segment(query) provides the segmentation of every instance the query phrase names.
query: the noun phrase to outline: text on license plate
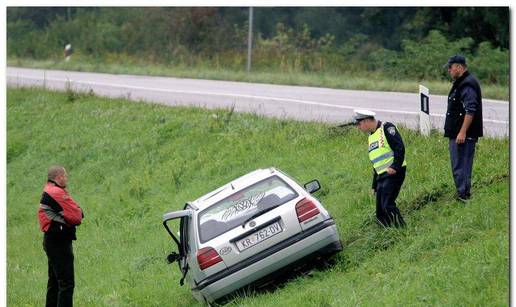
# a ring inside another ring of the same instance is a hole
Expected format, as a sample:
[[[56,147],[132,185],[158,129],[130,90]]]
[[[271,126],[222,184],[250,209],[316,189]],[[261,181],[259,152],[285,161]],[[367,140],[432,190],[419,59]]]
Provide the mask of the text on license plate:
[[[263,228],[256,232],[236,242],[238,247],[240,251],[242,251],[255,245],[281,232],[282,230],[281,225],[280,227],[279,221],[267,226],[267,227]]]

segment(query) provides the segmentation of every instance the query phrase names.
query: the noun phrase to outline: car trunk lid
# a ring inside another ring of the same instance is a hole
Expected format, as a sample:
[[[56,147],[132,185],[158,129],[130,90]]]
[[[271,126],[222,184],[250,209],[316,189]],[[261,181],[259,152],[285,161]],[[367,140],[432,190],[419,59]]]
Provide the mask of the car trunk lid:
[[[297,198],[286,203],[247,221],[240,226],[235,227],[223,235],[216,238],[209,242],[209,245],[214,247],[218,252],[227,267],[230,267],[279,243],[301,232],[302,230],[296,214],[295,205],[298,200]]]

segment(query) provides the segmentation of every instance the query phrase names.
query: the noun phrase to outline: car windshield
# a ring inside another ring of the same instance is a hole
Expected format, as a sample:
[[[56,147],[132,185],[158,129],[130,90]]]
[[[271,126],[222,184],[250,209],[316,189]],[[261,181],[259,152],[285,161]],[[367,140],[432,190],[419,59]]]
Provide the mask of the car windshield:
[[[216,203],[203,211],[199,215],[199,227],[200,239],[202,243],[212,239],[229,230],[240,225],[250,217],[260,212],[264,212],[270,209],[285,203],[299,196],[289,185],[277,176],[272,176],[237,192]]]

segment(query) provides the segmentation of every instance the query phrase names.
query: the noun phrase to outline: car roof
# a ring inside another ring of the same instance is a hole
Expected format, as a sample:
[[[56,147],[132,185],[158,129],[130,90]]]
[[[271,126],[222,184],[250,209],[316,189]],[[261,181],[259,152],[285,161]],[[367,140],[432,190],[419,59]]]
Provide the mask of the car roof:
[[[215,203],[239,190],[240,190],[256,182],[260,181],[273,175],[274,174],[279,174],[278,170],[272,167],[265,169],[260,169],[253,171],[234,180],[218,188],[211,192],[206,194],[191,202],[192,205],[200,210],[210,206]]]

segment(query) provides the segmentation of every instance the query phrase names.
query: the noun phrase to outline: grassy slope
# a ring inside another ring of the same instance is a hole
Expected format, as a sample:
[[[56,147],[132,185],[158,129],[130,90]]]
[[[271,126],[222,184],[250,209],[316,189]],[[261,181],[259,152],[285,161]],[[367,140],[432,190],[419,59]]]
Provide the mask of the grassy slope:
[[[176,266],[166,265],[164,258],[172,244],[160,222],[162,213],[182,208],[185,201],[194,199],[236,177],[260,167],[277,166],[303,183],[317,177],[324,187],[317,195],[336,219],[345,249],[339,256],[337,264],[328,271],[295,280],[277,291],[234,300],[230,305],[261,306],[294,306],[397,305],[502,306],[508,304],[509,286],[508,214],[509,202],[509,140],[482,139],[478,145],[474,171],[474,199],[467,205],[454,201],[445,139],[436,134],[429,138],[422,138],[412,131],[401,129],[406,144],[409,172],[399,198],[399,205],[409,226],[404,230],[382,229],[371,223],[375,203],[369,192],[371,170],[366,154],[366,137],[355,130],[341,132],[323,124],[276,120],[252,115],[232,114],[226,110],[208,111],[192,108],[173,108],[86,96],[75,97],[32,89],[9,89],[7,93],[7,284],[8,304],[14,306],[43,306],[46,283],[46,263],[36,217],[37,204],[45,179],[46,168],[53,163],[63,163],[70,172],[70,191],[84,209],[86,218],[78,230],[78,240],[74,245],[76,257],[76,306],[183,306],[196,305],[187,288],[178,286],[179,273]]]
[[[250,74],[245,71],[236,71],[204,67],[198,68],[169,66],[156,64],[127,62],[119,63],[106,63],[77,57],[69,62],[50,60],[40,60],[11,58],[7,60],[8,65],[33,68],[69,70],[126,74],[169,76],[173,77],[239,81],[249,82],[296,85],[356,90],[362,90],[385,91],[414,93],[419,91],[419,83],[429,88],[432,95],[447,95],[450,88],[450,82],[431,80],[400,80],[396,78],[390,80],[370,73],[369,75],[356,73],[346,74],[322,73],[306,73],[297,71],[287,72],[261,71],[254,71]],[[484,98],[503,100],[509,101],[509,88],[505,86],[483,84],[482,93]]]

